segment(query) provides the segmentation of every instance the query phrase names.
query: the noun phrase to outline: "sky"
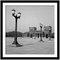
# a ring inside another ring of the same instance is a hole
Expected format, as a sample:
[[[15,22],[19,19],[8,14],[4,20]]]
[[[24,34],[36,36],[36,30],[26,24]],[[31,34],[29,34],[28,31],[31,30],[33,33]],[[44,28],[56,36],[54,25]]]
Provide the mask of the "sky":
[[[5,30],[6,32],[10,31],[14,31],[15,29],[15,19],[12,15],[12,9],[15,9],[16,10],[16,14],[18,14],[18,12],[21,12],[21,17],[22,18],[18,19],[17,26],[17,31],[24,32],[25,32],[29,31],[29,27],[36,27],[38,31],[39,29],[40,31],[40,23],[44,24],[43,25],[43,26],[48,25],[48,26],[52,26],[52,30],[54,33],[54,6],[50,6],[44,5],[46,6],[42,5],[38,6],[40,5],[35,6],[37,5],[32,6],[34,5],[24,5],[26,6],[22,5],[13,5],[9,6],[7,5],[5,9],[6,10],[5,13]]]

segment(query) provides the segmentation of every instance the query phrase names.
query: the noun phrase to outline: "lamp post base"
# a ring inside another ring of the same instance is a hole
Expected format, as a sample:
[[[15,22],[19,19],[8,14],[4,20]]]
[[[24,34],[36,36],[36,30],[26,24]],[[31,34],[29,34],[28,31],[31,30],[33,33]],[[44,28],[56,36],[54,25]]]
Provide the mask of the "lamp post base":
[[[21,47],[24,46],[20,44],[16,44],[16,47]]]
[[[41,42],[45,42],[41,39],[40,40]]]
[[[48,39],[51,40],[51,38]]]
[[[45,41],[41,40],[39,41],[43,42]]]
[[[20,44],[16,41],[13,41],[15,42],[11,43],[17,47],[21,47],[24,46]]]

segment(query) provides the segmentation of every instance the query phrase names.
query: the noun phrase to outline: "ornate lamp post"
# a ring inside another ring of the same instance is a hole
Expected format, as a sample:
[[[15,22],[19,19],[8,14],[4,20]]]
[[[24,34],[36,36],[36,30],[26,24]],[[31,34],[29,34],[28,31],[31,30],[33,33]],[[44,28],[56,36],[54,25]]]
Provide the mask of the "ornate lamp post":
[[[23,46],[19,44],[17,40],[17,20],[21,17],[21,13],[20,12],[17,14],[14,13],[16,12],[13,8],[12,12],[12,16],[15,17],[15,35],[14,40],[12,44],[16,45],[16,47]]]
[[[49,28],[50,26],[49,31],[49,40],[51,40],[51,36],[52,28],[50,25]]]
[[[41,30],[40,37],[40,41],[44,41],[42,39],[42,26],[43,26],[40,22],[40,32]]]

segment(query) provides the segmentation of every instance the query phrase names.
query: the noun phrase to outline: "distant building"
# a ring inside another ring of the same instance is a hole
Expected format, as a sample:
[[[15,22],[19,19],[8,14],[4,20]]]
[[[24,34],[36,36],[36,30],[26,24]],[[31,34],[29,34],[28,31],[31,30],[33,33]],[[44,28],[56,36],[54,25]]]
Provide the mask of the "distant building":
[[[52,27],[50,26],[44,26],[44,35],[48,37],[52,32]]]
[[[42,36],[46,36],[45,37],[47,36],[48,37],[51,32],[52,34],[52,27],[50,26],[45,26],[43,31],[41,32],[41,30],[37,30],[37,28],[35,27],[29,27],[29,31],[24,33],[23,34],[24,37],[32,37],[30,38],[35,37],[40,37],[40,36],[42,32]]]
[[[52,33],[52,27],[50,26],[44,26],[44,31],[45,33],[49,33],[49,31],[50,29]]]
[[[29,27],[29,30],[30,36],[36,37],[40,36],[41,31],[39,29],[38,31],[36,27]]]
[[[34,33],[37,29],[36,27],[29,27],[29,31],[30,33]]]
[[[29,37],[29,32],[25,32],[24,34],[23,32],[23,37]]]

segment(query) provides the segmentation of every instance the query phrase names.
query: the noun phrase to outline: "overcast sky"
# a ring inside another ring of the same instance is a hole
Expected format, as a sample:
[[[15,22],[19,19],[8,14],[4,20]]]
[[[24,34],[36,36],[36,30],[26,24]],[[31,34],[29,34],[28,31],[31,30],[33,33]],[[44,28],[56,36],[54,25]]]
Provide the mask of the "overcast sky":
[[[25,5],[21,6],[23,5],[15,6],[11,5],[13,6],[6,6],[6,10],[5,17],[6,17],[5,22],[6,30],[5,28],[6,32],[10,31],[14,31],[15,29],[15,19],[12,15],[12,9],[15,9],[16,10],[16,14],[19,12],[21,12],[21,17],[22,18],[18,19],[18,23],[17,27],[18,25],[17,30],[21,32],[25,32],[29,31],[29,27],[37,27],[37,31],[38,30],[40,29],[39,25],[40,27],[40,23],[42,23],[44,25],[52,26],[53,32],[54,30],[54,6],[35,6],[37,5],[33,6],[32,5],[30,6],[27,5],[23,6]]]

